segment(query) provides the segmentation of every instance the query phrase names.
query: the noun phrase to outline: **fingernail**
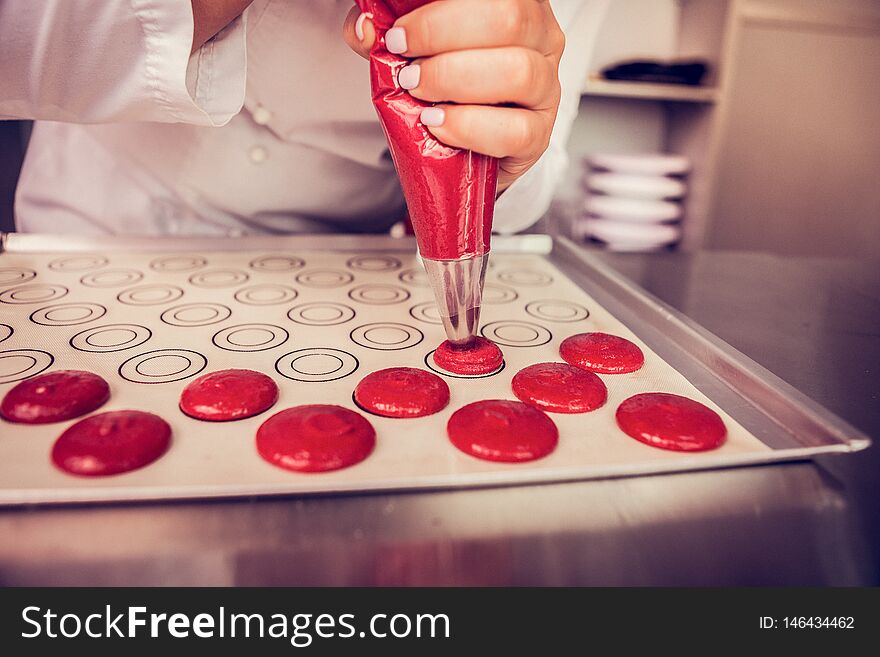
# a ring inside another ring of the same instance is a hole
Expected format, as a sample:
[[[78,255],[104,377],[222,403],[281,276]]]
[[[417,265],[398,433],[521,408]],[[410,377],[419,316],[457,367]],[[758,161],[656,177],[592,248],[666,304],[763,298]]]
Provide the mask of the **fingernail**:
[[[398,75],[398,82],[403,89],[411,90],[417,87],[420,81],[420,64],[411,64],[401,69]]]
[[[386,32],[385,37],[386,47],[389,52],[396,54],[401,54],[406,52],[408,47],[406,33],[405,29],[401,27],[393,27]]]
[[[436,107],[429,107],[422,110],[420,114],[420,119],[423,125],[430,127],[437,127],[442,126],[445,121],[445,112],[442,108]]]
[[[365,36],[363,29],[364,21],[369,18],[369,19],[373,19],[373,14],[368,12],[360,14],[355,24],[355,32],[358,40],[363,41]]]

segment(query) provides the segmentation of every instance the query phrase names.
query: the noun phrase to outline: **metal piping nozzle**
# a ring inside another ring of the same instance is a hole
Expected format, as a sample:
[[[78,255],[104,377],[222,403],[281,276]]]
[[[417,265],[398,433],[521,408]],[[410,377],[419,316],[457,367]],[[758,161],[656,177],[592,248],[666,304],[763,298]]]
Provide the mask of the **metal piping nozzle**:
[[[479,324],[483,287],[488,260],[488,253],[477,257],[454,260],[438,260],[422,259],[449,342],[458,345],[468,344],[476,336]]]

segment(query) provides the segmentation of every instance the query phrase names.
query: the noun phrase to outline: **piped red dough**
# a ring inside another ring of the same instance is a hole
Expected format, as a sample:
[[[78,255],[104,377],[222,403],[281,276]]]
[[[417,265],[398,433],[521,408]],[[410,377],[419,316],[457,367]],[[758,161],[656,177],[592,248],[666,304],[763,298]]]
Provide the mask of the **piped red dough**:
[[[456,411],[450,418],[447,425],[448,436],[453,445],[463,452],[483,460],[516,463],[536,460],[546,456],[554,450],[558,442],[558,429],[552,420],[543,412],[531,406],[516,401],[502,400],[487,400],[469,404]]]
[[[394,367],[373,372],[362,379],[354,390],[354,401],[364,410],[382,416],[396,418],[416,418],[434,414],[446,407],[450,398],[449,386],[438,376],[421,369],[405,367]]]
[[[570,365],[601,374],[618,374],[629,373],[639,370],[644,364],[644,354],[636,344],[622,337],[600,332],[592,332],[574,335],[567,338],[561,343],[559,351],[562,358]]]
[[[277,385],[270,377],[262,373],[243,369],[228,369],[214,372],[201,376],[187,385],[182,392],[179,403],[181,411],[192,418],[208,421],[228,421],[248,418],[266,411],[276,403],[279,393]]]
[[[619,426],[630,437],[652,446],[673,451],[702,451],[716,449],[725,443],[727,433],[725,425],[717,413],[700,402],[674,394],[656,392],[639,394],[629,398],[620,404],[616,413],[616,419]]]
[[[497,159],[444,145],[437,140],[420,121],[421,111],[432,104],[414,98],[398,84],[398,74],[411,60],[388,51],[385,42],[385,34],[398,18],[432,0],[356,0],[362,11],[371,13],[377,36],[370,58],[372,97],[387,138],[391,154],[396,167],[421,255],[432,260],[452,260],[483,255],[489,251],[497,181]]]
[[[496,371],[503,365],[503,355],[499,347],[494,343],[485,338],[477,336],[466,345],[458,345],[445,341],[438,346],[433,355],[433,359],[436,365],[447,372],[463,375],[485,375]]]
[[[167,451],[171,441],[171,428],[163,419],[151,413],[129,410],[100,413],[81,420],[64,431],[54,444],[51,457],[57,467],[71,474],[86,476],[103,476],[123,473],[143,467],[155,461]]]
[[[79,417],[95,410],[107,402],[110,396],[109,384],[102,377],[90,372],[74,370],[62,370],[42,374],[23,381],[7,392],[0,404],[0,416],[11,422],[33,424],[59,422]]]
[[[321,472],[335,470],[351,466],[364,460],[374,449],[376,441],[375,431],[370,423],[360,414],[340,406],[318,404],[299,406],[280,411],[265,421],[258,430],[256,438],[257,451],[262,458],[276,466],[297,472]]]

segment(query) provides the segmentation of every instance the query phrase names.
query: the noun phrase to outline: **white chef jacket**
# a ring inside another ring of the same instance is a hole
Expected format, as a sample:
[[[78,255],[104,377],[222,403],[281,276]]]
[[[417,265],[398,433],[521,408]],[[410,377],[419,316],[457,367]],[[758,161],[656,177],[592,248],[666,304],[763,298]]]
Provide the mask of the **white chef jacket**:
[[[404,200],[370,96],[368,63],[347,48],[340,31],[353,0],[256,0],[240,18],[191,55],[193,20],[190,0],[0,0],[0,118],[36,119],[17,192],[16,215],[18,230],[51,233],[155,235],[232,235],[270,233],[386,230],[404,215]],[[607,0],[553,0],[553,7],[569,41],[559,74],[564,94],[550,147],[538,163],[502,194],[496,205],[495,230],[508,233],[528,227],[545,212],[567,162],[565,145],[574,119],[592,45]]]

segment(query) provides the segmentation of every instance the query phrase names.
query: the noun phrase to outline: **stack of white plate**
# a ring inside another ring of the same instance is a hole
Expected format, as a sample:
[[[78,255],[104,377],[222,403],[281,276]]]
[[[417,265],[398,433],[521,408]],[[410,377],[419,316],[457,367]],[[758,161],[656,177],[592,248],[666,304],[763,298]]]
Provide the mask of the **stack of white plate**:
[[[644,251],[657,249],[678,242],[681,236],[682,198],[686,195],[687,187],[684,179],[690,168],[689,160],[683,156],[654,154],[624,155],[598,154],[590,158],[588,172],[584,182],[590,194],[585,202],[586,216],[581,220],[576,232],[583,236],[605,243],[611,251]]]

